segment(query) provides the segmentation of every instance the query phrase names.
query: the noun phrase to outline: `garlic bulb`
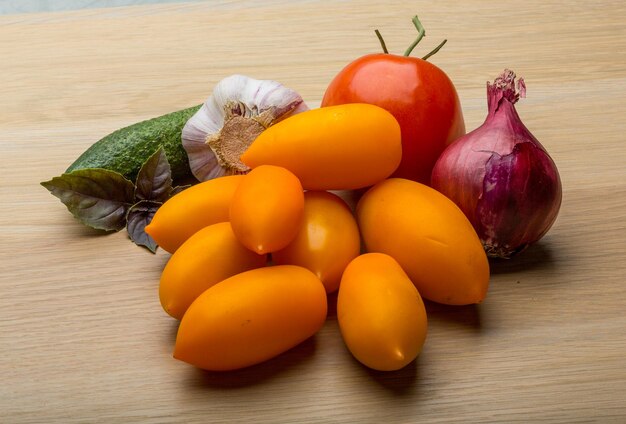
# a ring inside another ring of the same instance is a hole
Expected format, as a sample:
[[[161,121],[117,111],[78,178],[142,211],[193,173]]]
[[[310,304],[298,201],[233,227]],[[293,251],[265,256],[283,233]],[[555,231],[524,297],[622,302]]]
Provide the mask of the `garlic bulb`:
[[[232,75],[220,81],[214,88],[213,92],[202,106],[187,122],[182,131],[182,143],[187,153],[192,173],[200,182],[225,175],[248,173],[249,168],[238,159],[259,134],[269,126],[293,114],[308,110],[308,108],[299,94],[277,82],[269,80],[257,80],[241,75]]]

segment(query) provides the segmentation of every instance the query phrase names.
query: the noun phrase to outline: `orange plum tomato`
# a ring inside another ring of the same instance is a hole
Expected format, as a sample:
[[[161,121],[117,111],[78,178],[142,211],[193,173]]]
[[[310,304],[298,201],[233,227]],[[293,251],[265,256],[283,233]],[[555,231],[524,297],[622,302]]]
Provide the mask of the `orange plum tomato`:
[[[366,251],[388,254],[400,264],[416,287],[423,298],[443,304],[460,305],[479,303],[486,297],[489,281],[489,263],[481,243],[472,225],[461,211],[451,200],[428,186],[407,179],[392,178],[379,183],[366,192],[357,204],[357,219]]]
[[[224,280],[202,293],[189,307],[180,324],[175,344],[174,357],[200,368],[213,371],[225,371],[247,367],[270,359],[292,348],[315,334],[324,324],[327,312],[327,302],[325,290],[320,280],[310,271],[302,267],[287,265],[279,265],[247,271]]]
[[[189,237],[202,228],[214,224],[228,221],[230,203],[235,190],[244,177],[240,175],[221,177],[203,182],[186,189],[171,198],[161,205],[145,230],[156,242],[159,246],[170,253],[174,253]]]
[[[355,258],[346,268],[339,289],[337,304],[337,317],[343,339],[348,348],[355,358],[366,366],[379,371],[393,371],[404,367],[416,358],[422,350],[427,334],[427,318],[424,304],[416,288],[398,263],[388,255],[377,253],[368,253]]]
[[[349,104],[332,107],[313,109],[292,116],[268,128],[260,134],[241,157],[242,162],[252,168],[262,165],[275,165],[288,169],[300,179],[304,189],[313,190],[344,190],[361,188],[370,186],[392,174],[399,165],[402,154],[400,127],[392,114],[380,107],[368,104]]]
[[[229,215],[232,228],[238,240],[249,249],[260,254],[270,253],[283,248],[293,240],[300,228],[304,213],[304,195],[302,187],[298,178],[285,168],[268,165],[264,165],[250,171],[243,179],[233,195]]]
[[[356,221],[349,207],[339,196],[323,191],[306,191],[304,197],[304,222],[295,238],[287,247],[272,254],[273,261],[278,264],[290,264],[302,266],[310,270],[320,278],[328,293],[334,292],[338,289],[343,271],[349,262],[360,254],[360,236]]]
[[[173,317],[180,320],[191,303],[203,292],[215,284],[231,276],[248,270],[265,266],[266,262],[266,256],[257,254],[247,249],[237,241],[228,221],[206,227],[195,233],[171,256],[164,269],[161,276],[159,290],[160,301],[164,310]]]

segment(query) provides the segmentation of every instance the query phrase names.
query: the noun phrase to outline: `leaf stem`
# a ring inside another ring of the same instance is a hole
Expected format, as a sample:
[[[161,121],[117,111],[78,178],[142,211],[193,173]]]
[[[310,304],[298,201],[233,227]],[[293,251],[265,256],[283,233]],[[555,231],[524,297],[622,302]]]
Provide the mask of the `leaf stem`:
[[[422,60],[426,60],[435,54],[444,46],[447,41],[447,39],[444,39],[438,46],[429,53],[425,55],[422,59]]]
[[[387,54],[388,54],[388,50],[387,48],[384,40],[378,29],[375,29],[375,33],[378,38],[384,53]]]
[[[409,56],[413,50],[425,35],[425,29],[419,20],[417,15],[415,15],[412,20],[412,21],[414,25],[418,31],[418,35],[417,37],[413,42],[406,50],[404,53],[404,56]]]

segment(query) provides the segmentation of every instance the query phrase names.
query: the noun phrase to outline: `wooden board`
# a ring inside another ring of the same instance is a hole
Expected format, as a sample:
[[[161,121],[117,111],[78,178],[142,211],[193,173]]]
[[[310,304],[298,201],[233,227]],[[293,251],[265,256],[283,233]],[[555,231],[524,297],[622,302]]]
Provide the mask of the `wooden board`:
[[[157,5],[0,17],[0,159],[2,163],[0,215],[0,423],[146,422],[539,422],[624,422],[626,418],[626,243],[626,119],[626,7],[623,1],[528,1],[505,5],[473,0],[464,2],[272,1],[262,2],[225,0],[186,4]],[[178,324],[161,310],[157,294],[159,274],[168,257],[163,251],[154,256],[129,242],[124,232],[103,236],[78,224],[61,203],[38,184],[60,173],[96,139],[122,126],[201,102],[219,79],[235,72],[280,81],[300,92],[311,106],[318,106],[328,81],[350,60],[380,48],[372,30],[379,28],[392,52],[401,53],[416,35],[409,19],[418,12],[428,32],[419,50],[424,54],[446,37],[449,42],[431,61],[445,70],[457,86],[469,130],[481,124],[486,112],[485,83],[507,66],[526,78],[528,94],[517,109],[531,131],[542,141],[560,168],[564,191],[563,206],[555,226],[541,242],[513,261],[494,263],[488,300],[476,307],[447,307],[429,304],[429,337],[419,361],[396,373],[377,373],[360,366],[343,347],[332,306],[326,326],[312,340],[265,364],[232,373],[217,374],[200,371],[170,357]]]

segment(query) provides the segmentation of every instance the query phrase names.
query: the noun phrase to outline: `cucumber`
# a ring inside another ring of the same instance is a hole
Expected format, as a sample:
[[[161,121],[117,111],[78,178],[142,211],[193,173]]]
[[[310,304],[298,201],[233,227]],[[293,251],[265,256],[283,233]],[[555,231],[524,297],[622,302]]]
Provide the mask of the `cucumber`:
[[[190,117],[202,106],[198,105],[134,124],[115,131],[96,142],[65,170],[68,173],[75,170],[89,168],[103,168],[117,172],[134,182],[138,172],[144,162],[157,150],[159,146],[163,146],[172,171],[172,177],[174,181],[183,181],[193,178],[189,165],[187,154],[182,145],[181,138],[182,128]]]

